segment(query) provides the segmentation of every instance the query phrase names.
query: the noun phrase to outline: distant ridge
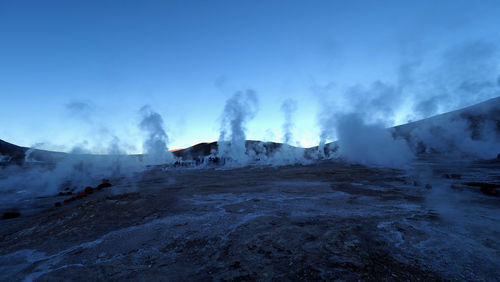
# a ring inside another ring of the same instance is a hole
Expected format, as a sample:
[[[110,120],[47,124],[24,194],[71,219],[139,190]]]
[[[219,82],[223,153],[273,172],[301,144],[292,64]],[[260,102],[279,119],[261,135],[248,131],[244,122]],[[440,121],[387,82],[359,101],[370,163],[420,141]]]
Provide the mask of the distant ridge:
[[[469,124],[469,128],[473,133],[484,121],[491,121],[496,122],[498,131],[500,131],[500,97],[496,97],[480,103],[461,109],[441,114],[413,122],[389,128],[394,136],[404,138],[410,141],[412,131],[417,128],[437,124],[446,124],[446,122],[459,119],[463,119]],[[200,143],[190,147],[173,151],[173,156],[187,160],[206,157],[218,151],[218,142],[212,142],[210,143]],[[246,149],[251,149],[258,153],[272,154],[280,148],[284,146],[297,149],[304,150],[306,157],[313,157],[318,150],[318,146],[303,149],[286,144],[274,142],[265,142],[254,140],[246,140]],[[11,163],[22,163],[29,148],[19,146],[0,140],[0,154],[9,158]],[[67,153],[47,151],[36,149],[30,155],[34,160],[50,162],[58,160],[68,155]],[[336,142],[325,143],[325,155],[336,150]]]
[[[19,163],[23,161],[24,159],[25,153],[28,149],[28,148],[15,145],[4,141],[0,139],[0,155],[7,156],[11,162]]]
[[[499,130],[500,128],[500,97],[496,97],[488,100],[468,107],[437,115],[420,120],[408,123],[394,127],[397,133],[403,136],[415,128],[423,125],[424,124],[435,123],[440,121],[453,120],[461,118],[466,120],[471,123],[471,127],[480,123],[489,120],[494,121],[499,123]]]
[[[428,127],[439,124],[445,124],[450,121],[461,119],[464,119],[469,125],[469,130],[474,131],[483,123],[486,121],[492,121],[497,123],[497,131],[500,131],[500,97],[496,97],[486,101],[460,109],[429,117],[424,119],[393,127],[387,129],[392,132],[394,137],[398,137],[406,139],[410,143],[412,142],[411,138],[411,134],[413,130],[419,127]],[[324,147],[324,154],[326,155],[337,150],[337,143],[335,140],[334,142],[326,143]],[[311,155],[319,150],[319,146],[315,146],[306,149],[306,155]]]

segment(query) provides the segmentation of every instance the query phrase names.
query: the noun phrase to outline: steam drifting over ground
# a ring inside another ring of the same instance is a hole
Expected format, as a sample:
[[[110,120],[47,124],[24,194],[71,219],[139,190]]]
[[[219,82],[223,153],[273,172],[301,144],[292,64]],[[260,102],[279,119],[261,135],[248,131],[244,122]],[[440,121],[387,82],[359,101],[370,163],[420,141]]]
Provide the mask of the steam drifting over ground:
[[[145,151],[145,155],[124,155],[125,150],[120,146],[119,141],[115,136],[108,145],[108,154],[104,155],[90,154],[90,150],[83,145],[72,148],[70,153],[55,153],[39,150],[34,147],[27,150],[24,154],[23,164],[19,166],[0,166],[0,188],[1,198],[0,203],[4,205],[17,205],[21,202],[28,201],[35,197],[50,196],[66,189],[73,191],[81,191],[87,186],[96,186],[103,178],[110,179],[133,179],[135,174],[145,170],[150,165],[168,164],[174,162],[174,157],[167,147],[169,138],[164,129],[162,116],[147,106],[140,108],[141,120],[138,126],[146,135],[143,146]],[[1,157],[7,161],[7,156]]]
[[[439,52],[405,59],[398,69],[396,83],[376,80],[368,84],[341,86],[332,81],[323,85],[313,85],[312,90],[316,95],[320,104],[321,111],[317,118],[321,130],[318,155],[326,158],[343,154],[345,159],[368,165],[377,163],[383,165],[394,164],[402,164],[411,159],[407,149],[402,149],[401,135],[390,133],[393,138],[377,138],[388,134],[380,132],[367,139],[366,131],[424,118],[500,96],[498,45],[491,41],[483,40],[473,40],[460,43]],[[478,157],[485,158],[495,157],[500,142],[498,136],[498,113],[490,112],[481,114],[463,115],[445,119],[433,119],[432,122],[422,123],[411,132],[405,132],[405,138],[414,153],[421,153],[423,148],[436,152],[470,153]],[[351,148],[344,148],[354,142],[359,144],[359,154],[353,157]],[[372,155],[378,151],[385,151],[383,160]],[[331,148],[325,148],[326,142],[340,140]],[[349,129],[348,123],[366,128]],[[338,155],[328,155],[333,151],[339,149]],[[493,107],[498,107],[498,101],[492,100]],[[352,122],[347,117],[355,118]]]
[[[360,117],[354,114],[339,116],[338,121],[337,133],[339,138],[338,145],[338,155],[346,159],[347,161],[364,164],[398,168],[403,168],[411,162],[414,157],[413,153],[405,140],[401,138],[395,139],[390,132],[380,124],[376,124],[368,125],[364,123]]]

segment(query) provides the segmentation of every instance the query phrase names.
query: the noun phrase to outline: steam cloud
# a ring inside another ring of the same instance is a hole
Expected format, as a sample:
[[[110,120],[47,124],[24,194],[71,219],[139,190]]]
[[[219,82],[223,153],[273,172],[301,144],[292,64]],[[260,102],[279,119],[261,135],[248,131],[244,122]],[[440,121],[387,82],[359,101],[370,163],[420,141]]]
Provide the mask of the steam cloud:
[[[87,148],[86,141],[72,148],[69,154],[44,152],[36,149],[44,144],[38,144],[29,149],[25,154],[24,164],[22,166],[10,165],[0,167],[0,203],[5,207],[12,205],[18,206],[23,203],[29,203],[34,197],[55,195],[67,187],[80,192],[84,187],[98,184],[102,178],[121,179],[121,181],[130,181],[134,174],[143,170],[147,165],[168,163],[174,159],[172,153],[167,150],[168,137],[163,128],[163,118],[146,106],[140,109],[142,119],[139,124],[139,128],[148,134],[144,144],[146,154],[142,161],[139,156],[125,155],[125,151],[122,147],[118,138],[114,136],[107,146],[108,155],[99,155],[91,154],[92,151]],[[77,112],[88,107],[80,105],[75,105]],[[2,162],[6,159],[2,155]],[[41,155],[43,160],[39,161]]]
[[[248,156],[246,153],[246,143],[245,126],[247,122],[254,118],[258,110],[258,99],[255,91],[250,89],[249,89],[244,92],[238,91],[230,98],[226,102],[222,116],[221,123],[221,127],[219,139],[219,148],[218,155],[240,164],[246,164],[248,161]]]
[[[500,97],[475,106],[466,110],[442,115],[430,120],[418,122],[412,126],[408,126],[398,129],[398,134],[405,136],[415,151],[421,153],[427,152],[428,153],[437,152],[451,154],[467,154],[475,157],[487,159],[495,158],[500,151],[500,130],[499,126],[500,122]]]
[[[283,141],[285,144],[290,144],[293,140],[293,135],[292,130],[294,126],[293,117],[293,115],[297,109],[297,104],[295,100],[291,99],[287,99],[282,103],[281,107],[281,111],[284,113],[285,121],[282,127],[283,129],[284,134]]]
[[[340,91],[335,83],[331,82],[323,86],[315,85],[312,89],[317,95],[321,104],[322,110],[318,117],[321,133],[318,153],[320,157],[327,157],[332,150],[326,146],[327,142],[339,139],[339,150],[345,154],[350,151],[345,148],[347,142],[341,142],[341,135],[352,137],[355,133],[360,135],[359,139],[364,138],[364,133],[360,131],[349,134],[344,126],[347,122],[344,117],[354,114],[357,120],[353,126],[366,126],[389,127],[398,122],[406,122],[427,117],[443,112],[467,106],[494,97],[500,96],[500,88],[498,83],[499,63],[498,50],[495,44],[485,41],[470,41],[453,46],[441,53],[438,64],[430,64],[426,61],[419,59],[408,60],[399,67],[397,83],[375,81],[368,86],[360,84],[348,87]],[[493,129],[493,125],[486,123],[481,125],[480,132],[473,140],[470,136],[470,120],[453,120],[453,128],[444,124],[420,128],[413,132],[411,143],[426,143],[428,148],[443,150],[450,143],[455,150],[473,153],[482,156],[488,156],[481,150],[486,147],[490,153],[496,150],[498,142],[495,131],[486,132],[485,128]],[[387,148],[393,148],[393,139],[381,138],[392,144]],[[440,134],[436,134],[435,127],[444,127]],[[399,149],[387,155],[389,157],[398,155]],[[386,161],[395,164],[400,163],[398,159]],[[416,145],[412,144],[412,149],[417,153]],[[364,160],[353,157],[359,162]],[[335,99],[329,99],[333,95]]]
[[[379,166],[401,168],[408,164],[414,157],[414,155],[407,143],[404,139],[394,139],[390,132],[380,124],[375,124],[369,125],[365,124],[359,116],[355,114],[339,115],[337,128],[338,140],[338,154],[342,157],[351,162]]]
[[[147,135],[147,139],[144,141],[143,146],[146,155],[146,159],[149,164],[162,164],[173,160],[173,156],[171,152],[169,152],[167,146],[169,139],[163,127],[163,119],[159,113],[153,111],[149,106],[143,106],[140,110],[141,116],[142,114],[142,119],[139,125],[140,129],[144,131]]]

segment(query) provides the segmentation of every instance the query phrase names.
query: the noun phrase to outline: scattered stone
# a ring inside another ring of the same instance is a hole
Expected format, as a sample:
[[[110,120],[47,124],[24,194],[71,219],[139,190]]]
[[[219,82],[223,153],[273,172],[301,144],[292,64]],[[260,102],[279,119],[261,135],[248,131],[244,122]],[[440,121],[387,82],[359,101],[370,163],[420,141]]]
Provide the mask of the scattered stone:
[[[86,194],[88,193],[82,192],[81,192],[76,195],[76,199],[80,199],[88,195]]]
[[[494,196],[498,196],[499,194],[499,193],[497,189],[498,188],[490,187],[486,187],[484,186],[480,188],[480,191],[485,194],[487,195]]]
[[[97,186],[97,189],[100,190],[104,188],[112,187],[112,186],[108,179],[102,179],[102,183]]]
[[[57,207],[61,207],[62,206],[61,202],[56,202],[54,206]]]
[[[4,212],[2,218],[3,219],[11,219],[15,218],[20,217],[21,214],[20,213],[15,211],[10,211],[12,212]]]
[[[76,197],[72,196],[74,197],[71,197],[67,199],[64,200],[64,203],[66,203],[76,200]]]
[[[92,188],[94,187],[87,186],[84,191],[86,194],[92,194],[94,189]]]
[[[232,268],[237,269],[241,267],[241,265],[239,261],[235,261],[231,266]]]
[[[100,189],[111,187],[112,185],[108,183],[102,183],[98,185],[97,188],[98,190],[102,190]]]
[[[445,174],[444,177],[448,179],[461,179],[461,175],[459,174]]]
[[[481,192],[484,194],[491,196],[498,196],[499,194],[498,190],[497,190],[500,186],[499,184],[492,183],[474,182],[469,182],[464,184],[474,187],[479,187]]]
[[[66,194],[63,192],[59,192],[58,195],[60,196],[64,196]]]

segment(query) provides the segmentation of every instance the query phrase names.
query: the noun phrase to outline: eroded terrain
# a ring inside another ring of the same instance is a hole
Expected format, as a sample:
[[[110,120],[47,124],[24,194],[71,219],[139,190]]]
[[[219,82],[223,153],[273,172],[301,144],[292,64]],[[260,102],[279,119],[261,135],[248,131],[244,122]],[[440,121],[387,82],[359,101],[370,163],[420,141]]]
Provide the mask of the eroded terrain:
[[[499,182],[499,162],[461,162],[453,159],[446,162],[429,157],[417,161],[410,170],[404,171],[328,162],[305,166],[189,169],[155,167],[146,172],[122,179],[112,179],[113,187],[56,208],[53,203],[63,200],[64,196],[36,199],[36,205],[43,208],[33,214],[0,221],[0,280],[18,281],[107,280],[175,281],[212,280],[425,280],[500,280],[500,214],[499,197],[485,195],[476,188],[463,185],[467,181]]]

